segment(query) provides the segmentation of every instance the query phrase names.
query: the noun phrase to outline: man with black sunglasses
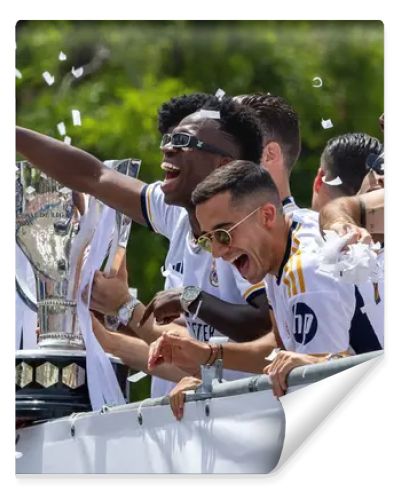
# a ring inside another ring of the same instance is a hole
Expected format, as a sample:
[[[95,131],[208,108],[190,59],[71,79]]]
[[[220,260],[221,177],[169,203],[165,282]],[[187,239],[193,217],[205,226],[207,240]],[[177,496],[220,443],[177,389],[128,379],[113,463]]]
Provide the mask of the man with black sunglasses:
[[[161,167],[165,172],[164,182],[148,185],[138,180],[125,177],[110,169],[88,153],[27,129],[17,128],[17,150],[46,173],[68,187],[91,194],[111,206],[170,239],[170,248],[167,258],[165,272],[171,286],[175,273],[179,286],[186,284],[189,292],[185,298],[179,289],[174,295],[173,308],[166,319],[170,320],[178,316],[183,309],[186,314],[188,325],[195,337],[205,341],[213,336],[224,335],[239,341],[250,340],[268,331],[267,304],[263,284],[252,286],[234,273],[227,263],[214,263],[210,255],[205,256],[195,240],[200,233],[191,198],[192,191],[209,173],[236,158],[243,158],[258,162],[261,155],[261,134],[258,122],[252,113],[228,99],[223,99],[186,118],[165,138],[162,146],[163,156]],[[182,241],[186,245],[182,251]],[[180,262],[174,262],[175,256]]]

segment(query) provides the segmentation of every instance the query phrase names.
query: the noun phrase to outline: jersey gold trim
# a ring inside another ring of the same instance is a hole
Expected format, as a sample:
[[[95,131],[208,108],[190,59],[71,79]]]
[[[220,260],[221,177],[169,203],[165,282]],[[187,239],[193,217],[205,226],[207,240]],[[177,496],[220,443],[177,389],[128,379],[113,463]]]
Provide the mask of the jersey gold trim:
[[[256,284],[247,289],[243,294],[244,299],[247,300],[250,295],[256,291],[260,290],[265,289],[265,287],[264,282],[260,282]]]

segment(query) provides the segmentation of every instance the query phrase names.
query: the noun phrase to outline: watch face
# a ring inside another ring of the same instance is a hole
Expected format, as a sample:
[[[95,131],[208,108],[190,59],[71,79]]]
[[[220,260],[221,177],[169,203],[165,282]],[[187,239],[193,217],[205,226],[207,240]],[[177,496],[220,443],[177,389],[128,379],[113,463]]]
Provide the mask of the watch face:
[[[135,307],[138,302],[136,299],[132,298],[129,302],[123,305],[118,312],[118,319],[125,325],[130,321],[133,311]]]
[[[194,301],[198,296],[201,290],[198,287],[190,286],[184,289],[183,297],[185,301],[190,302]]]

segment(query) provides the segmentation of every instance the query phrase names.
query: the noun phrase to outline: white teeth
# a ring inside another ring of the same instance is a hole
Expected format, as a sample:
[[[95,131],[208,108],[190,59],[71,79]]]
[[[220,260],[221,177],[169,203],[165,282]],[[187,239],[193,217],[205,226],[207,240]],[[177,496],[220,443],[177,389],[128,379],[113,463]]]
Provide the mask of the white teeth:
[[[162,163],[161,165],[161,169],[167,172],[180,172],[180,169],[171,164],[167,163]]]

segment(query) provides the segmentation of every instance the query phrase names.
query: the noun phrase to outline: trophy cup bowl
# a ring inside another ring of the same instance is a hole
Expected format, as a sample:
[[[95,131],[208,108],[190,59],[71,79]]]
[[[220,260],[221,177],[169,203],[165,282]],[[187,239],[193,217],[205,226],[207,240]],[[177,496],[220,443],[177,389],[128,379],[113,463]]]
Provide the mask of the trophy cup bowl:
[[[77,313],[77,304],[80,276],[86,250],[90,242],[90,237],[84,241],[76,239],[85,209],[84,195],[70,190],[39,171],[26,161],[17,162],[16,177],[16,242],[31,264],[34,272],[36,284],[36,304],[39,324],[38,349],[16,351],[16,414],[18,424],[61,417],[72,413],[91,410],[87,384],[86,355],[84,341],[80,331]],[[118,358],[109,355],[121,389],[125,394],[127,369]]]

